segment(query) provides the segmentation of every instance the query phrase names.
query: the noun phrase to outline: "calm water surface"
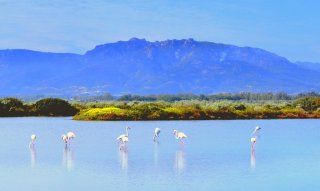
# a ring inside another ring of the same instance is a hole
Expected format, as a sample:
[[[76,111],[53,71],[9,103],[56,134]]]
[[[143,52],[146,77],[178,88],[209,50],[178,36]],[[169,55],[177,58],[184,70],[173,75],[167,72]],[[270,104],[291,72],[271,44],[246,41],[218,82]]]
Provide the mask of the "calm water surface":
[[[42,191],[69,190],[85,191],[94,190],[156,190],[220,190],[279,190],[284,191],[303,190],[319,190],[320,164],[320,120],[252,120],[230,121],[166,121],[144,122],[84,122],[74,121],[69,118],[0,118],[0,190],[9,190],[13,191],[24,190]],[[119,152],[115,139],[119,135],[125,132],[124,126],[131,125],[130,140],[127,153]],[[77,133],[77,137],[69,151],[65,149],[60,138],[62,133],[71,130]],[[263,128],[253,156],[250,151],[250,133],[257,124]],[[181,130],[189,136],[184,146],[179,145],[172,135],[172,129]],[[152,140],[154,127],[162,128],[159,144],[154,144]],[[34,151],[28,148],[29,136],[33,133],[37,134],[38,138]]]

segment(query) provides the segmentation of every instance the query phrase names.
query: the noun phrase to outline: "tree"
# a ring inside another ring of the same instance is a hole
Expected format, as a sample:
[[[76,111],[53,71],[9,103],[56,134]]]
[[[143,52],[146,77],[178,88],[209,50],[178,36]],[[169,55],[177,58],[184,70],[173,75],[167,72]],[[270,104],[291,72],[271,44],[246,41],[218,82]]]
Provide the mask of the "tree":
[[[75,115],[78,111],[78,110],[66,101],[61,99],[55,98],[48,98],[37,101],[34,105],[35,111],[38,115],[45,116],[71,116]]]
[[[4,98],[0,100],[0,115],[3,116],[20,116],[27,115],[26,107],[21,100],[14,98]]]

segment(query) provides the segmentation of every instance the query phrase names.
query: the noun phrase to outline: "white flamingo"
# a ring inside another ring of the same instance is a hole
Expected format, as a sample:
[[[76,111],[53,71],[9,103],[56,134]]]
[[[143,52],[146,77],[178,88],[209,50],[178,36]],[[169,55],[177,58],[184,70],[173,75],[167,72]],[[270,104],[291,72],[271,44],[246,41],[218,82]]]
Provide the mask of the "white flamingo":
[[[153,141],[156,142],[158,138],[161,131],[161,129],[159,128],[155,128],[154,132]]]
[[[63,134],[62,133],[61,138],[65,144],[66,147],[70,144],[72,139],[76,138],[76,137],[75,133],[70,131],[71,132],[66,133],[68,134]]]
[[[129,143],[129,130],[131,129],[128,125],[126,128],[126,134],[121,134],[123,135],[118,136],[117,140],[120,145],[120,151],[123,145],[124,147],[128,141]]]
[[[35,142],[37,138],[38,137],[34,134],[33,133],[30,137],[31,139],[29,145],[30,148],[33,148],[35,144]]]
[[[255,149],[255,145],[257,141],[257,138],[256,137],[252,137],[250,140],[251,144],[251,150],[253,153]]]
[[[173,133],[176,139],[180,140],[181,143],[185,143],[182,141],[187,138],[187,135],[185,133],[177,131],[178,130],[174,130]]]

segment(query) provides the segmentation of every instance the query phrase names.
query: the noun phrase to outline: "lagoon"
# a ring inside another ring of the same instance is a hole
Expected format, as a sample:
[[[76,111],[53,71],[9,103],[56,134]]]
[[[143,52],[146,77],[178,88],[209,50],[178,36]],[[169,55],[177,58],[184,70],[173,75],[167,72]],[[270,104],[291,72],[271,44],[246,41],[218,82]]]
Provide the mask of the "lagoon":
[[[320,120],[315,119],[277,120],[227,120],[205,121],[103,121],[75,121],[68,117],[47,118],[43,117],[24,117],[20,118],[0,118],[0,190],[9,190],[13,191],[24,190],[47,190],[51,191],[66,190],[86,191],[91,190],[130,190],[134,191],[181,190],[217,190],[221,191],[238,190],[279,190],[283,191],[304,190],[318,190],[320,184],[318,180],[320,173]],[[116,137],[124,132],[127,125],[131,126],[130,139],[127,153],[119,151],[116,142]],[[249,141],[253,128],[258,125],[263,127],[258,140],[255,155],[251,154]],[[77,135],[69,150],[65,150],[60,135],[70,130],[74,131]],[[184,146],[179,145],[172,135],[173,128],[187,133],[188,137]],[[31,133],[36,133],[38,138],[34,150],[27,148]],[[156,127],[162,128],[158,145],[152,142],[153,131]]]

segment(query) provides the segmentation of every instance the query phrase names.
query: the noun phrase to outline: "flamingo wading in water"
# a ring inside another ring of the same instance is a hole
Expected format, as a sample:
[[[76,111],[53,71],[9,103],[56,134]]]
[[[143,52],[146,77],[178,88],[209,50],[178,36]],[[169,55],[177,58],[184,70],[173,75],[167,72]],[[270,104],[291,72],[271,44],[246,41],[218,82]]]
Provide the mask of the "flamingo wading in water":
[[[250,140],[251,144],[251,150],[253,153],[255,149],[255,145],[257,141],[257,138],[256,137],[252,137]]]
[[[37,138],[38,137],[34,134],[33,133],[30,137],[31,139],[29,144],[29,148],[33,148],[35,144],[35,142]]]
[[[183,139],[185,139],[187,138],[187,135],[185,133],[177,131],[178,130],[174,130],[173,133],[176,139],[180,140],[182,144],[183,142],[184,144]]]
[[[155,143],[158,139],[159,135],[161,131],[161,129],[159,128],[155,128],[154,133],[153,140]]]
[[[71,140],[75,138],[76,138],[76,137],[75,133],[70,131],[71,132],[69,132],[66,134],[62,134],[61,137],[62,141],[65,143],[65,147],[67,147]]]
[[[127,142],[129,142],[129,130],[131,129],[128,125],[126,128],[126,134],[123,134],[118,137],[117,140],[120,145],[120,151],[122,147],[126,145]]]

